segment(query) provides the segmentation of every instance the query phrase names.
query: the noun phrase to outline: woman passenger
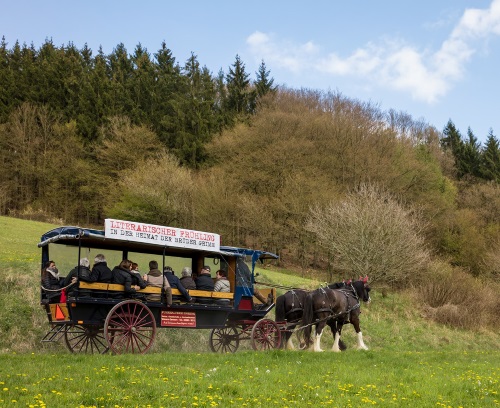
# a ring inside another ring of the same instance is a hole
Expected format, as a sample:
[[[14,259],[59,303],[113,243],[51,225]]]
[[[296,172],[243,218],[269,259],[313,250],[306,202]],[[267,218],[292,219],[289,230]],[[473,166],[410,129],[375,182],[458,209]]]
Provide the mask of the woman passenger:
[[[185,289],[191,290],[191,289],[195,290],[196,288],[196,284],[192,277],[192,269],[189,267],[185,267],[182,269],[180,281],[182,285]]]
[[[54,261],[47,261],[42,271],[41,277],[42,281],[42,287],[44,290],[45,295],[49,303],[58,303],[60,300],[61,292],[60,290],[62,286],[63,278],[59,276],[59,272]]]

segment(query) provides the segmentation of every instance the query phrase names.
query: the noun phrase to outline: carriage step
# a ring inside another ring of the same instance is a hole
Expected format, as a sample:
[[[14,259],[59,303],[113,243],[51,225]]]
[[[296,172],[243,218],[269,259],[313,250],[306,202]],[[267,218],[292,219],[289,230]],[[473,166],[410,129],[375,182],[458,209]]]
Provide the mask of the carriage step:
[[[45,335],[42,339],[41,342],[57,342],[64,334],[66,330],[66,325],[64,324],[62,325],[54,325]]]

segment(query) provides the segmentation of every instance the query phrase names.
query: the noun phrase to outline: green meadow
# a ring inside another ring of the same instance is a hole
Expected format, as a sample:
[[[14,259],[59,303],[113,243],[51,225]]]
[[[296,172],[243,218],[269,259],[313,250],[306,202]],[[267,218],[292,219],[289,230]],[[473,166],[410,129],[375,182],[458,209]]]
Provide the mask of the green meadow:
[[[349,350],[341,353],[331,353],[332,338],[328,330],[322,337],[323,353],[277,350],[269,352],[254,352],[248,344],[241,344],[238,352],[229,356],[209,352],[207,330],[160,329],[153,349],[148,355],[84,355],[70,354],[62,343],[40,343],[48,327],[44,310],[39,306],[39,282],[40,252],[37,246],[42,233],[55,226],[0,216],[0,406],[36,407],[193,407],[320,406],[343,407],[381,406],[442,407],[492,407],[500,405],[500,338],[498,333],[484,330],[466,331],[439,325],[424,317],[419,305],[404,288],[397,292],[382,292],[373,287],[371,304],[362,305],[361,321],[364,338],[370,351],[357,351],[353,327],[347,325],[342,333]],[[321,282],[298,277],[288,270],[259,269],[259,281],[297,287],[316,288]]]

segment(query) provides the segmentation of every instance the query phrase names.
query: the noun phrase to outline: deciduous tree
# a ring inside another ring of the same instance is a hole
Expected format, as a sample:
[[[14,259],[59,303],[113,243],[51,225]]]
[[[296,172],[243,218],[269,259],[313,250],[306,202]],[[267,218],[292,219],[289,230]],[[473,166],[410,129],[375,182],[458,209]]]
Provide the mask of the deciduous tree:
[[[354,275],[369,275],[372,280],[392,284],[398,284],[418,281],[425,272],[429,258],[421,233],[422,227],[414,212],[403,207],[394,197],[372,185],[361,185],[357,190],[346,195],[344,199],[338,202],[332,202],[324,207],[312,206],[306,228],[317,236],[318,242],[326,249],[336,256],[337,263],[341,268],[349,270]]]

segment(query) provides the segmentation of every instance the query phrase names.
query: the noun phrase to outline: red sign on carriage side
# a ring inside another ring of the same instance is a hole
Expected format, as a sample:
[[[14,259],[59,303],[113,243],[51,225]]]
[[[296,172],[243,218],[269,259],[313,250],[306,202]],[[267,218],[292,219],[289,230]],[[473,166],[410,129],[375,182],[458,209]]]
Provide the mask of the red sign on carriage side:
[[[168,311],[161,311],[161,326],[173,327],[196,328],[196,316],[195,312]]]

